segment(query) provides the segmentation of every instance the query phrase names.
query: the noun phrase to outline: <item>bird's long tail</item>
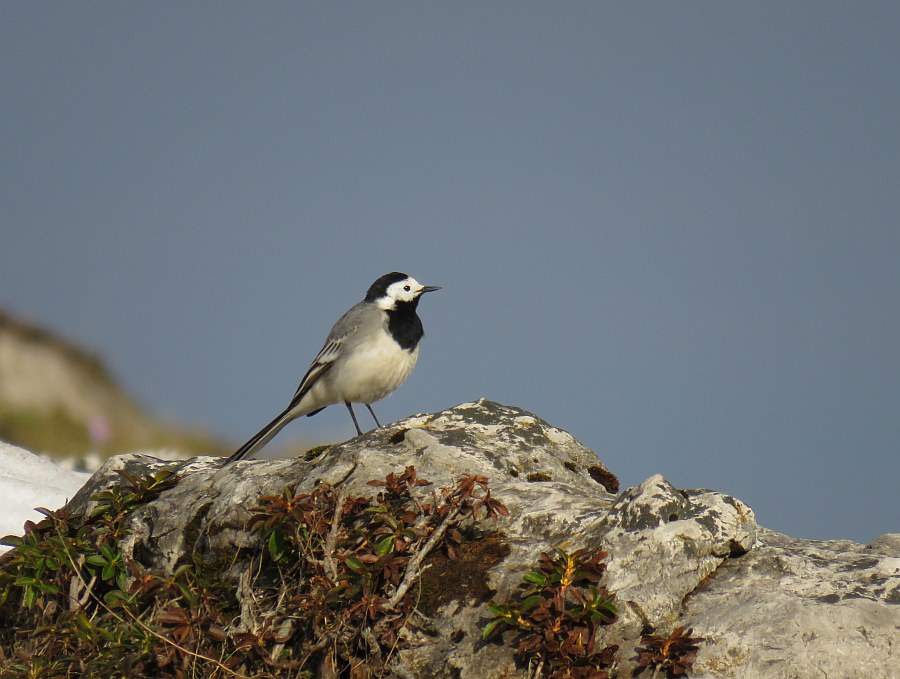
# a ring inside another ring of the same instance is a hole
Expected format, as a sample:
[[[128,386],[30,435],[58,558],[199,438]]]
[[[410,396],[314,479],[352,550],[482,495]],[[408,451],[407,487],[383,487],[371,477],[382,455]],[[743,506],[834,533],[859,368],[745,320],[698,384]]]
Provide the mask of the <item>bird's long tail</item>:
[[[285,426],[297,416],[292,411],[292,407],[296,404],[292,404],[250,439],[225,461],[224,466],[242,459],[253,454],[265,445]]]

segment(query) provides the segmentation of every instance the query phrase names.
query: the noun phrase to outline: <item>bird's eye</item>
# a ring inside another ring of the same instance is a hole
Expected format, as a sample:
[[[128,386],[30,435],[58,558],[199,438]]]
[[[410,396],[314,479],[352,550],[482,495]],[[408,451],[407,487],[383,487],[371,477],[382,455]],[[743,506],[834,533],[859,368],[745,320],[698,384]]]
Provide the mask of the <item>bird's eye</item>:
[[[412,288],[408,285],[405,285],[404,288],[405,291],[409,292],[411,289]]]

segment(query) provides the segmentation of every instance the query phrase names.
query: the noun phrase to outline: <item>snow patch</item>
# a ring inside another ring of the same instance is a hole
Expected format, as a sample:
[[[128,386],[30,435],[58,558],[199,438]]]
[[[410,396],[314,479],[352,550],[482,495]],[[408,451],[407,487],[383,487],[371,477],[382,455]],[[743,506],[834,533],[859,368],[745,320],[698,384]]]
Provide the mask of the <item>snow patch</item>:
[[[64,469],[52,461],[6,443],[0,442],[0,518],[0,535],[23,535],[23,525],[26,520],[37,521],[44,517],[33,509],[40,506],[54,510],[64,505],[90,477],[90,474]],[[0,554],[10,548],[0,545]]]

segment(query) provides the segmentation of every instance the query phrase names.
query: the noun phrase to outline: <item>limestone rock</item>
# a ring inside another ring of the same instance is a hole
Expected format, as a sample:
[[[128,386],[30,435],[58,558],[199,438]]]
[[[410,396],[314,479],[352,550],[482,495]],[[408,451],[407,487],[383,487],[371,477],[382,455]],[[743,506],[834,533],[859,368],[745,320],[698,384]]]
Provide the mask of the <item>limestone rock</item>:
[[[757,545],[743,557],[724,562],[709,581],[686,598],[681,624],[689,625],[708,640],[694,669],[714,677],[765,677],[773,679],[825,676],[887,679],[900,676],[900,558],[881,546],[889,540],[886,535],[869,547],[843,540],[826,541],[800,540],[760,528]]]
[[[367,482],[412,465],[436,487],[449,486],[461,475],[476,473],[489,478],[492,494],[506,505],[510,514],[495,523],[496,533],[455,562],[435,558],[423,577],[418,616],[393,659],[391,669],[400,677],[475,679],[526,677],[529,670],[516,666],[511,644],[481,642],[481,631],[490,618],[484,603],[511,595],[544,550],[602,546],[609,554],[606,584],[617,597],[621,620],[605,629],[604,643],[620,644],[616,676],[630,676],[642,632],[667,633],[680,624],[694,628],[694,636],[706,637],[692,676],[757,678],[834,676],[864,678],[898,676],[900,645],[900,558],[896,537],[884,537],[869,547],[847,542],[820,542],[794,539],[757,527],[753,511],[737,499],[709,490],[678,490],[658,475],[616,496],[617,480],[596,455],[567,433],[522,410],[483,400],[434,414],[412,417],[330,448],[311,460],[245,461],[223,468],[214,458],[198,458],[178,465],[183,476],[176,486],[131,514],[132,533],[123,547],[143,563],[168,572],[187,560],[238,581],[248,561],[242,548],[258,549],[258,537],[247,530],[248,511],[262,494],[278,494],[290,484],[303,493],[323,480],[360,496],[373,494]],[[90,511],[92,494],[118,481],[117,469],[142,470],[171,466],[142,455],[113,457],[70,504],[74,511]]]

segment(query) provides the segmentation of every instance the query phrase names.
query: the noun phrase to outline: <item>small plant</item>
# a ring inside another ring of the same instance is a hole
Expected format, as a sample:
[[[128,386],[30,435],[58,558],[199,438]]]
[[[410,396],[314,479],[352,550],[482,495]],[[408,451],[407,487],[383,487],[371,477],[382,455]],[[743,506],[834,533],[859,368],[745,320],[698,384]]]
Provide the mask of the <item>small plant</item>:
[[[526,574],[515,601],[487,604],[494,619],[484,627],[482,638],[486,640],[502,635],[506,630],[515,630],[517,643],[516,655],[522,660],[537,664],[534,677],[546,676],[552,679],[606,679],[618,649],[615,644],[595,651],[600,627],[616,622],[618,612],[612,596],[600,582],[606,567],[603,561],[609,554],[598,549],[578,549],[571,553],[557,548],[554,556],[543,552],[540,556],[537,569]]]
[[[76,671],[85,675],[124,671],[130,665],[122,660],[136,648],[149,648],[152,635],[140,627],[127,624],[121,614],[111,611],[115,607],[133,617],[135,613],[126,607],[135,600],[129,591],[137,565],[128,561],[115,542],[128,533],[125,518],[137,507],[177,482],[177,477],[167,469],[140,478],[120,471],[123,481],[114,487],[98,493],[92,498],[97,504],[88,518],[73,517],[65,507],[56,511],[38,508],[45,518],[38,522],[25,521],[25,536],[6,536],[0,542],[15,548],[3,556],[0,572],[0,659],[0,676],[63,676]]]
[[[677,677],[686,676],[691,671],[699,650],[699,644],[706,640],[701,637],[691,637],[693,628],[686,629],[682,626],[675,629],[668,637],[661,636],[643,635],[642,640],[643,647],[638,647],[638,662],[642,671],[648,668],[653,670],[654,675],[660,672],[666,672],[666,677]]]
[[[88,517],[72,517],[65,508],[54,512],[43,510],[44,520],[26,523],[26,535],[3,540],[16,548],[0,559],[0,677],[118,676],[184,678],[349,676],[354,679],[389,675],[388,662],[401,642],[401,631],[413,613],[415,597],[406,595],[428,567],[428,555],[439,549],[452,557],[464,541],[480,536],[479,521],[505,514],[507,509],[491,495],[485,477],[467,475],[448,488],[435,490],[411,467],[369,484],[377,489],[372,497],[354,497],[342,489],[322,484],[306,494],[289,487],[277,495],[260,497],[251,517],[251,529],[261,536],[258,550],[247,554],[247,576],[238,588],[186,562],[169,575],[151,571],[122,548],[132,511],[178,481],[169,470],[143,476],[121,473],[121,483],[92,497],[96,504]]]
[[[299,658],[302,665],[336,673],[341,671],[382,673],[399,640],[399,633],[412,611],[412,603],[404,596],[426,567],[423,562],[434,549],[443,548],[453,559],[466,527],[481,518],[506,514],[506,508],[490,494],[485,477],[463,476],[453,488],[442,489],[428,498],[417,497],[416,490],[432,484],[418,476],[413,467],[408,467],[400,474],[389,473],[386,479],[368,482],[379,489],[374,498],[355,497],[322,483],[310,493],[297,494],[289,487],[281,495],[260,497],[250,528],[262,534],[269,562],[277,568],[279,584],[277,598],[285,605],[264,623],[251,621],[250,627],[267,628],[269,632],[241,638],[250,647],[266,648],[266,642],[278,641],[283,653]]]
[[[173,470],[163,469],[154,473],[139,477],[122,470],[115,470],[122,477],[123,481],[113,488],[96,493],[91,499],[97,503],[91,513],[89,518],[98,518],[103,523],[117,523],[136,507],[158,497],[161,492],[176,485],[179,477]]]
[[[0,593],[0,603],[5,603],[15,588],[20,588],[23,605],[29,610],[37,603],[43,604],[44,595],[57,595],[66,582],[61,572],[67,564],[66,547],[61,537],[52,535],[46,540],[33,521],[25,524],[26,533],[23,537],[7,536],[0,540],[0,544],[17,548],[10,554],[5,565],[4,576],[0,582],[5,585]],[[55,515],[42,507],[37,510],[51,518]]]

